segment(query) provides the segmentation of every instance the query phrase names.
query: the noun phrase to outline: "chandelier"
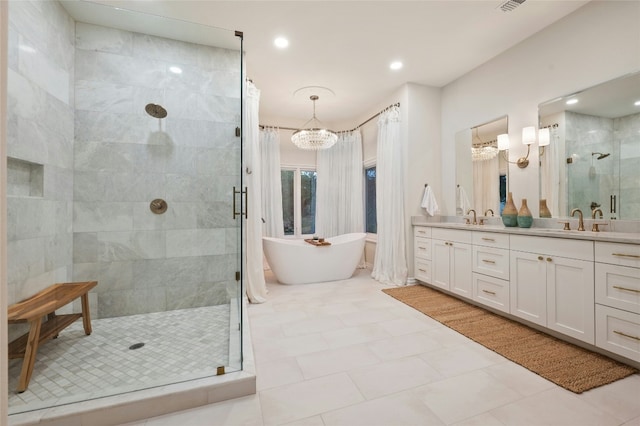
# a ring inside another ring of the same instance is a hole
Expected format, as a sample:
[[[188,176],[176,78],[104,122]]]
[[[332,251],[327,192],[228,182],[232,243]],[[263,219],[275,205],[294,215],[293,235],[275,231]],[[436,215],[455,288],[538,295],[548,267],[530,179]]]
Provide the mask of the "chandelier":
[[[485,161],[490,160],[494,158],[498,155],[499,151],[496,140],[485,142],[481,140],[478,134],[478,129],[476,126],[475,131],[475,136],[472,141],[472,161]]]
[[[338,138],[336,133],[323,127],[320,122],[316,117],[315,110],[315,101],[320,98],[316,95],[311,95],[310,99],[313,103],[313,118],[303,125],[303,128],[294,132],[291,138],[292,142],[300,149],[313,150],[325,149],[329,148],[335,144]]]
[[[483,161],[490,160],[496,157],[499,151],[497,147],[490,145],[485,146],[475,147],[471,147],[472,153],[472,161]]]

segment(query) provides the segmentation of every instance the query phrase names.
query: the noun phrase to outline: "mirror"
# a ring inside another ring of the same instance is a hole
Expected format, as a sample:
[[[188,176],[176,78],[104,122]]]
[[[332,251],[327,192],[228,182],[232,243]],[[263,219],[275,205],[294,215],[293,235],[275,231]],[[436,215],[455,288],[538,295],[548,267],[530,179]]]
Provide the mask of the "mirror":
[[[503,156],[497,151],[497,135],[508,133],[508,119],[506,115],[492,121],[461,131],[455,134],[456,154],[456,215],[461,216],[466,215],[469,209],[474,209],[478,216],[491,215],[490,209],[496,217],[500,215],[506,201],[508,164]]]
[[[540,166],[540,203],[546,202],[552,217],[568,217],[572,208],[580,208],[587,218],[599,207],[607,219],[640,219],[640,170],[637,165],[640,160],[640,72],[616,79],[579,92],[560,97],[539,105],[540,128],[548,128],[550,132],[550,145],[541,149]]]

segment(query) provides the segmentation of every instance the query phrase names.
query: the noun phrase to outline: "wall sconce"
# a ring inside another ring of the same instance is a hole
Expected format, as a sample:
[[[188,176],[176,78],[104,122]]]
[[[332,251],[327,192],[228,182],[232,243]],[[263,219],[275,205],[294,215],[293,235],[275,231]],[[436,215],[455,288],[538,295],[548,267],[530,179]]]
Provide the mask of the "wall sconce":
[[[516,164],[520,168],[526,168],[529,164],[530,145],[536,142],[536,128],[532,126],[523,128],[522,141],[523,144],[527,145],[527,153],[525,157],[521,157],[515,162],[509,161],[504,151],[508,150],[509,146],[509,138],[507,134],[502,134],[497,136],[498,145],[498,149],[503,152],[503,156],[506,161],[511,164]]]
[[[540,128],[538,133],[539,137],[539,155],[541,158],[544,154],[545,145],[547,147],[550,143],[550,131],[549,127],[544,127],[546,128]]]

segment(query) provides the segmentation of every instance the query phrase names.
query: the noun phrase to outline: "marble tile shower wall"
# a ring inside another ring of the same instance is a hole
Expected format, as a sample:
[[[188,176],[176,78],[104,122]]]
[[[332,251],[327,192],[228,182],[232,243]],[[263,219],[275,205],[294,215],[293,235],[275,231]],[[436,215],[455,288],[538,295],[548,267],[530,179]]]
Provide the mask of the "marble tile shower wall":
[[[575,161],[570,165],[568,170],[572,187],[569,190],[569,208],[578,207],[589,213],[591,201],[608,208],[611,194],[616,194],[618,198],[618,219],[636,219],[640,217],[640,192],[636,190],[640,185],[640,175],[637,168],[637,163],[640,158],[640,113],[612,119],[570,112],[566,112],[567,133],[566,151],[567,157],[574,156]],[[592,156],[592,152],[609,153],[608,157],[598,160],[596,156]],[[605,214],[609,211],[603,208]]]
[[[239,181],[240,141],[234,134],[240,122],[240,60],[238,52],[176,41],[77,22],[75,65],[75,114],[73,234],[74,280],[98,280],[98,309],[100,318],[225,303],[236,288],[235,276],[237,244],[236,222],[232,217],[232,188]],[[147,103],[161,104],[169,113],[161,121],[144,113]],[[157,216],[148,209],[150,202],[157,198],[165,199],[169,205],[166,213]],[[181,74],[172,73],[169,68],[175,66],[183,69]]]
[[[7,201],[8,239],[8,303],[14,303],[55,282],[70,281],[72,272],[72,224],[74,115],[73,106],[74,38],[74,22],[58,2],[38,1],[9,1],[7,153],[20,164],[36,164],[40,172],[36,178],[41,180],[42,190],[36,197],[14,190],[15,186],[10,186]],[[11,326],[10,338],[22,331]],[[24,178],[16,175],[8,177],[15,182]],[[12,168],[9,174],[20,170]]]

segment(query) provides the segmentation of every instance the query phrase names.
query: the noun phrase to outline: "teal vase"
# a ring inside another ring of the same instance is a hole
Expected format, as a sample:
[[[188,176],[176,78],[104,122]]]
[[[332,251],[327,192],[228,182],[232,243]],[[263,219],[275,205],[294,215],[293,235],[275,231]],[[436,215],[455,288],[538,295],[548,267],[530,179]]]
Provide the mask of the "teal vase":
[[[530,228],[533,222],[533,218],[531,212],[528,208],[526,199],[523,199],[521,208],[518,212],[517,219],[517,223],[519,227],[524,228]]]
[[[502,217],[503,224],[507,227],[514,227],[518,226],[517,220],[518,212],[515,205],[513,201],[512,195],[509,191],[506,203],[503,209],[501,219]]]

